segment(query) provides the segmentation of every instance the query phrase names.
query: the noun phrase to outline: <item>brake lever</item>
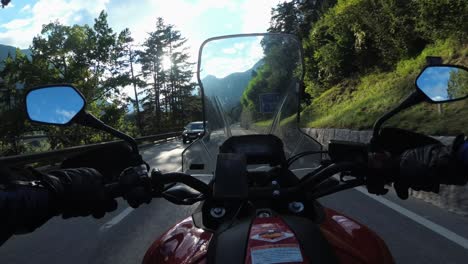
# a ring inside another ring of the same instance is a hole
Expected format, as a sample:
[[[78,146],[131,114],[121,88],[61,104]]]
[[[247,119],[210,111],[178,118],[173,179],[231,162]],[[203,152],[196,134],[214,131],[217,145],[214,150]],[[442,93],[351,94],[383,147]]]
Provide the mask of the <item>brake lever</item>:
[[[202,194],[198,197],[194,198],[190,198],[180,199],[172,195],[163,192],[162,194],[161,192],[161,197],[167,200],[172,203],[176,204],[177,205],[192,205],[197,202],[201,201],[205,199],[204,195]]]
[[[339,179],[340,182],[346,182],[348,181],[344,178],[351,175],[350,174],[349,172],[340,172]]]
[[[340,182],[346,183],[352,181],[356,180],[356,179],[360,180],[364,180],[366,178],[362,176],[357,176],[350,171],[343,171],[345,172],[340,172],[339,178]],[[352,179],[346,179],[346,177],[352,177]]]

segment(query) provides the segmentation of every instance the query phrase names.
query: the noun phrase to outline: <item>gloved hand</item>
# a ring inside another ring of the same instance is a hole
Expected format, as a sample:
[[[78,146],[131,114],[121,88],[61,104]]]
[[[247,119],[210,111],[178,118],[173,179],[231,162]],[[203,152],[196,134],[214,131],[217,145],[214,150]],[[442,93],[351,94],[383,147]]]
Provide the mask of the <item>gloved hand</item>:
[[[78,168],[74,169],[66,169],[54,171],[41,175],[44,185],[50,189],[58,202],[58,212],[61,213],[64,219],[77,216],[86,216],[91,215],[96,218],[102,218],[106,212],[111,212],[117,208],[117,202],[112,197],[108,196],[104,188],[105,182],[104,177],[97,170],[90,168]]]
[[[123,197],[128,203],[132,208],[137,208],[144,203],[149,204],[152,198],[152,190],[151,180],[148,174],[148,168],[146,164],[143,164],[139,166],[130,167],[124,170],[121,174],[119,179],[119,183],[125,191]]]
[[[394,182],[394,187],[398,196],[402,199],[408,199],[408,189],[411,188],[417,191],[425,191],[439,193],[439,184],[462,185],[466,184],[468,177],[468,168],[463,166],[463,163],[457,154],[464,141],[462,135],[455,139],[452,149],[441,144],[429,145],[405,151],[400,157],[399,168],[399,172]]]
[[[0,164],[0,210],[1,214],[0,221],[0,245],[8,239],[13,233],[26,233],[31,232],[49,220],[55,213],[55,199],[52,199],[51,192],[41,184],[30,171],[22,169],[10,169],[3,164]]]
[[[108,182],[118,182],[125,191],[123,197],[131,207],[136,208],[145,203],[149,203],[152,197],[151,192],[151,186],[147,171],[149,167],[145,164],[141,165],[141,158],[136,156],[127,143],[109,145],[82,153],[67,159],[61,165],[62,168],[69,168],[86,167],[93,168],[100,172]]]
[[[79,167],[93,168],[100,172],[108,182],[113,182],[117,180],[122,171],[127,168],[140,165],[141,162],[132,151],[131,147],[125,143],[120,144],[113,144],[97,148],[97,149],[90,150],[68,158],[61,163],[61,168],[81,168]]]

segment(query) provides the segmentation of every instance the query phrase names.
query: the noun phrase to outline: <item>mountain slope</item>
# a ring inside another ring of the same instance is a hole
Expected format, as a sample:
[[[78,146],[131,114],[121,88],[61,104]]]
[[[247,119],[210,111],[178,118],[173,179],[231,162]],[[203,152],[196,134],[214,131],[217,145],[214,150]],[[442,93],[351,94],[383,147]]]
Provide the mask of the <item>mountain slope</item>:
[[[10,56],[14,57],[16,53],[16,49],[15,47],[6,45],[0,44],[0,70],[3,69],[3,62],[8,56],[9,53],[10,55]],[[31,56],[31,51],[28,49],[22,49],[21,51],[29,57]]]
[[[248,85],[250,80],[252,79],[253,73],[263,62],[263,60],[260,60],[250,69],[244,72],[233,73],[223,78],[218,78],[212,75],[209,75],[202,79],[205,96],[211,96],[215,93],[218,98],[222,104],[226,104],[228,106],[227,108],[234,106],[240,103],[240,99],[244,91]]]

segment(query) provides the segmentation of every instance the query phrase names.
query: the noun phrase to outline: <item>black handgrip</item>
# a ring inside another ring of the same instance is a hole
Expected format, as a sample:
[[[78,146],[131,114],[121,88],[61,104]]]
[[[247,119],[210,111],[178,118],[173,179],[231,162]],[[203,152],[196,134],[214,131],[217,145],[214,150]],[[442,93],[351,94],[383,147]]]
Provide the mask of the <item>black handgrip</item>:
[[[117,198],[123,196],[124,192],[123,188],[122,187],[119,183],[110,183],[112,184],[107,184],[104,186],[106,194],[111,197],[113,198]]]

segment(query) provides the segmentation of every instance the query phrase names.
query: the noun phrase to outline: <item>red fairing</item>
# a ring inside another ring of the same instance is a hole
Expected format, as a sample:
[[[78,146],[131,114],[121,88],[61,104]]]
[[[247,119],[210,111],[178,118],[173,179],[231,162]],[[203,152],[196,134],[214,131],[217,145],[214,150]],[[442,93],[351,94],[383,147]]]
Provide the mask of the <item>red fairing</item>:
[[[209,243],[213,234],[202,229],[197,228],[194,224],[191,217],[188,217],[165,233],[161,238],[153,243],[146,253],[142,264],[158,264],[162,263],[181,264],[202,264],[206,263],[206,255]]]
[[[266,218],[256,218],[253,222],[250,231],[245,263],[247,264],[270,263],[309,263],[305,258],[299,243],[293,232],[281,218],[277,217],[268,217]]]
[[[326,238],[334,249],[337,256],[341,263],[370,263],[389,264],[394,263],[393,257],[383,240],[372,231],[358,222],[331,209],[325,209],[326,215],[326,220],[321,225],[321,229]]]

